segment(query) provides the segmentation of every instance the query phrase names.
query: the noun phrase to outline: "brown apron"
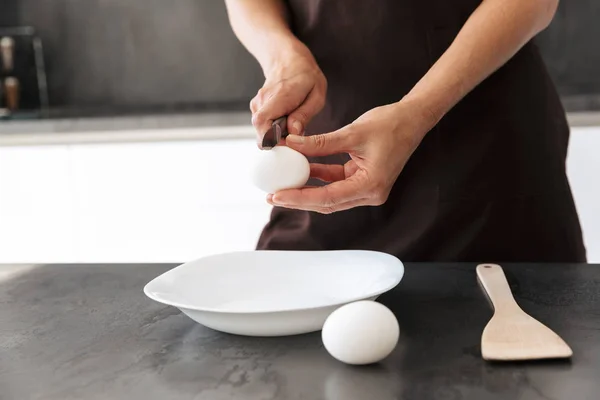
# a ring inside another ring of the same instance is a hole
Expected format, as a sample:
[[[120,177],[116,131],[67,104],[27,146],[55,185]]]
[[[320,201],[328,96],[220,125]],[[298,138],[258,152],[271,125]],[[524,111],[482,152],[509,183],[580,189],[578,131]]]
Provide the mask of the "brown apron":
[[[399,177],[386,203],[378,207],[361,207],[329,215],[275,208],[259,240],[258,249],[297,249],[304,250],[367,249],[391,253],[404,261],[539,262],[585,262],[586,256],[579,220],[566,174],[565,163],[570,130],[561,103],[536,47],[530,42],[510,61],[471,92],[428,134]],[[294,32],[311,50],[328,80],[327,102],[323,110],[307,127],[307,134],[329,132],[348,124],[369,109],[400,100],[426,72],[447,48],[481,0],[379,0],[375,2],[360,0],[288,0]],[[315,161],[341,164],[349,159],[346,155],[322,158]]]

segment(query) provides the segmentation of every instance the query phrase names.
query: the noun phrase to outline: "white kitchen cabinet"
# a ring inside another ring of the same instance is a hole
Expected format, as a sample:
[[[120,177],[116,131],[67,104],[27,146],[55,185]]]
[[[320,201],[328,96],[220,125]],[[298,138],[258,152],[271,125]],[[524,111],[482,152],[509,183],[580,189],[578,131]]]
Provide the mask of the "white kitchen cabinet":
[[[568,156],[567,170],[579,215],[588,252],[588,261],[592,263],[600,263],[600,181],[598,177],[600,170],[600,159],[598,155],[600,151],[600,126],[573,129]]]
[[[72,147],[75,227],[77,258],[81,260],[168,261],[182,261],[216,252],[249,249],[253,248],[270,209],[264,201],[264,195],[253,188],[247,176],[249,163],[256,149],[252,140],[214,141],[87,145]]]
[[[73,259],[74,251],[73,231],[74,213],[74,193],[72,183],[70,150],[68,146],[50,147],[0,147],[0,262],[20,262],[49,260],[53,262],[67,262]]]
[[[253,139],[215,141],[189,141],[8,147],[0,147],[0,263],[37,262],[181,262],[214,253],[252,249],[270,211],[263,194],[252,187],[248,175],[253,156],[256,151]],[[568,171],[582,222],[590,262],[600,262],[600,188],[595,175],[600,171],[600,159],[597,155],[600,144],[600,128],[573,128],[568,164]]]

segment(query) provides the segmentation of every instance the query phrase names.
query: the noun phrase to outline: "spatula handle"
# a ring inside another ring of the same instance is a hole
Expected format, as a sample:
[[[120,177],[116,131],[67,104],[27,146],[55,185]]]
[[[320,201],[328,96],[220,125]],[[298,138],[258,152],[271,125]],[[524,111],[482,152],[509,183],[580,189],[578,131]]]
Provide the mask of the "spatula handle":
[[[478,277],[483,287],[487,293],[493,305],[495,312],[500,313],[507,311],[512,311],[519,308],[513,296],[509,285],[502,268],[498,265],[494,264],[480,264],[476,269]]]

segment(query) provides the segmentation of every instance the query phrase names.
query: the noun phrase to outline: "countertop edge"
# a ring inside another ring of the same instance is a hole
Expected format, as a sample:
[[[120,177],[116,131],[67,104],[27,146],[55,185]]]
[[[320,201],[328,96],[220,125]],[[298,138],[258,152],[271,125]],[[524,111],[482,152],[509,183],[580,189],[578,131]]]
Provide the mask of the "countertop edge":
[[[255,133],[250,123],[251,115],[246,112],[222,112],[185,115],[72,119],[0,122],[0,147],[105,143],[178,141],[193,140],[233,140],[254,138]],[[600,112],[577,112],[566,114],[572,128],[600,126]]]

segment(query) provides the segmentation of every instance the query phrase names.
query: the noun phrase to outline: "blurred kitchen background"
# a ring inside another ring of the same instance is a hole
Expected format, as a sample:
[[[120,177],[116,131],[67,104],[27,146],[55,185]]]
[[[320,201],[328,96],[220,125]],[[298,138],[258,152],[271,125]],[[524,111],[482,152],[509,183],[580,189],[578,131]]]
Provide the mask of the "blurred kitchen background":
[[[247,104],[262,84],[261,70],[232,34],[222,0],[0,0],[0,89],[0,262],[181,262],[211,253],[252,248],[270,211],[261,194],[250,185],[247,168],[256,152]],[[600,46],[600,0],[563,0],[552,25],[536,39],[567,109],[572,132],[568,169],[583,226],[590,261],[600,262],[600,186],[596,183],[600,165]]]

